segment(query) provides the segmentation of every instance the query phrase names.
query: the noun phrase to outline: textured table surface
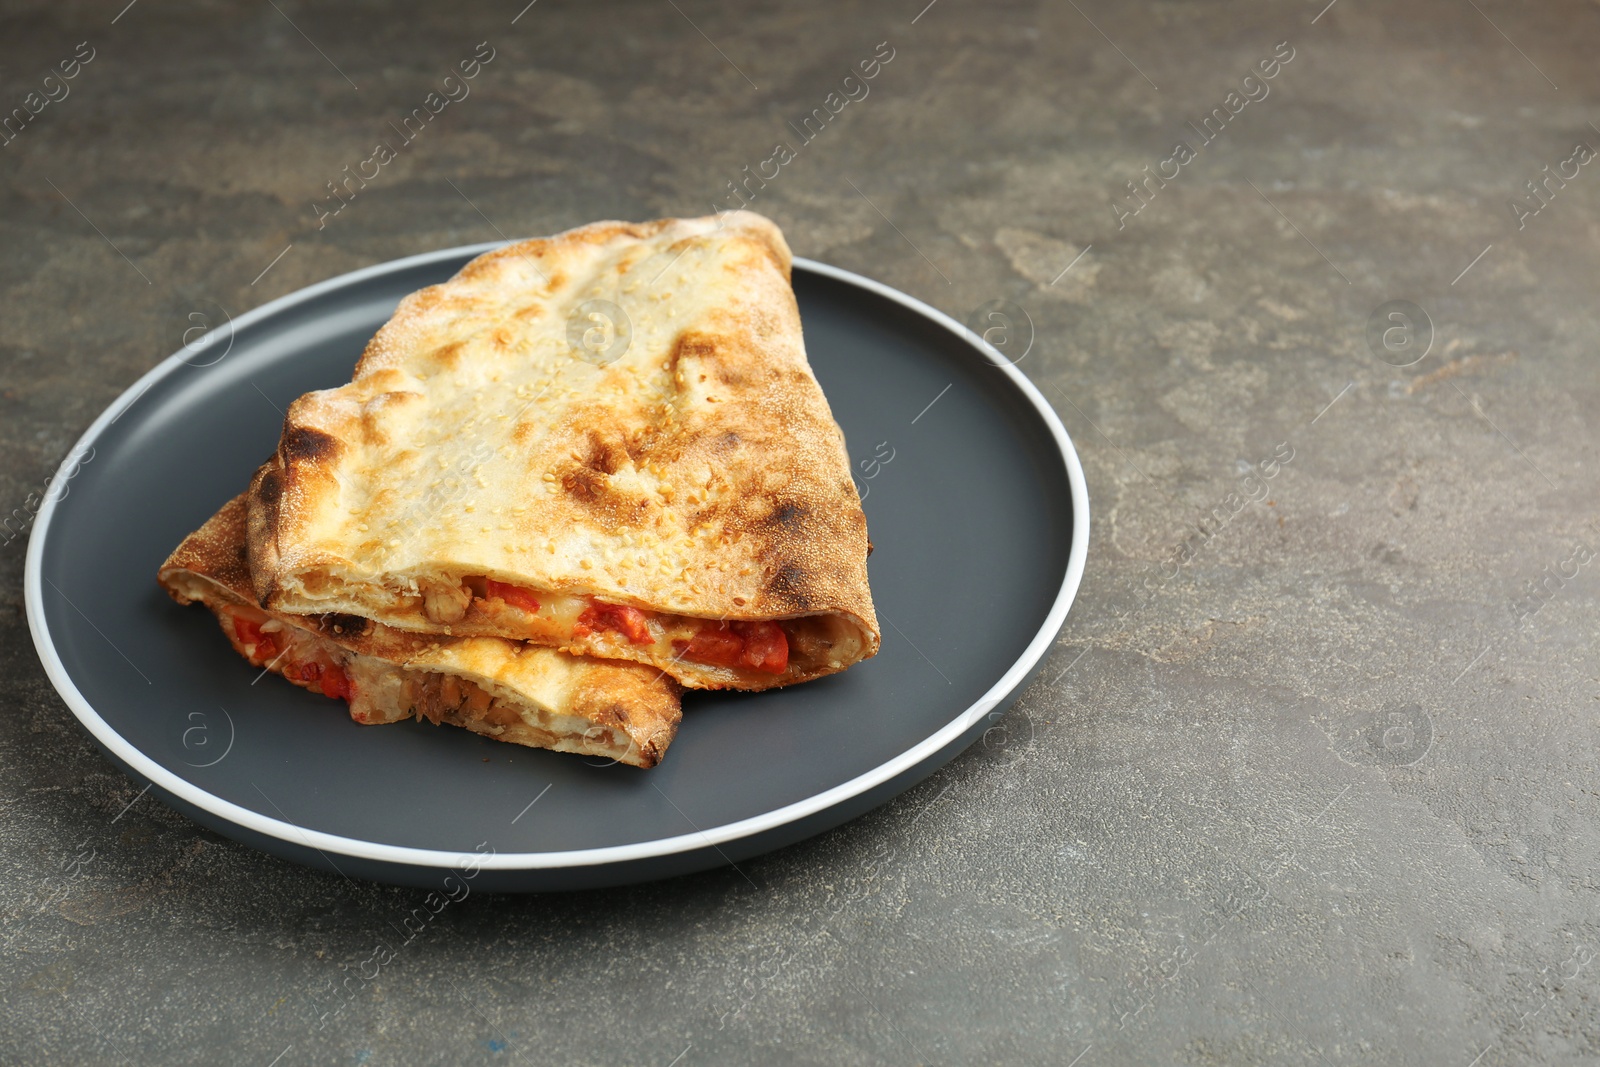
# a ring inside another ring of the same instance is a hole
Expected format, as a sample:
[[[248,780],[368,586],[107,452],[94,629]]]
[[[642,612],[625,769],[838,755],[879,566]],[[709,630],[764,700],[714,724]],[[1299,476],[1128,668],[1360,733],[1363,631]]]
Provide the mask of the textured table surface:
[[[1055,405],[1083,455],[1095,516],[1088,576],[1056,649],[1000,730],[900,799],[844,828],[732,870],[580,897],[472,898],[447,908],[373,980],[331,993],[420,894],[310,873],[217,837],[159,805],[104,760],[46,681],[26,628],[21,591],[25,537],[1,533],[0,1062],[38,1064],[896,1063],[1481,1064],[1594,1062],[1600,1055],[1597,579],[1595,310],[1600,9],[1583,3],[978,3],[966,0],[718,8],[701,0],[473,5],[169,4],[12,4],[0,24],[0,109],[25,108],[0,146],[0,508],[19,529],[50,473],[95,415],[217,305],[235,313],[343,271],[416,252],[615,218],[694,214],[732,205],[729,181],[778,169],[751,203],[781,223],[796,251],[882,279],[961,318],[996,300],[1034,340],[1019,364]],[[326,183],[361,165],[482,41],[487,64],[337,215]],[[844,81],[877,55],[875,78]]]

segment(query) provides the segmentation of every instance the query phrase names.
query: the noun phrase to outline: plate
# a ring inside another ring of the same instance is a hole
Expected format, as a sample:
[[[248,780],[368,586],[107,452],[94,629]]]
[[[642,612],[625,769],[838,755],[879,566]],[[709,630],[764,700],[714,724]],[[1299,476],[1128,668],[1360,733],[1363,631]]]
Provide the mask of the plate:
[[[275,447],[286,406],[305,391],[344,384],[366,342],[406,294],[449,277],[491,243],[421,255],[339,276],[212,327],[137,382],[92,425],[65,461],[34,524],[25,578],[28,619],[41,660],[66,703],[113,761],[195,822],[281,857],[351,877],[430,887],[463,884],[494,892],[577,889],[655,879],[738,861],[834,827],[927,777],[992,726],[1048,652],[1077,590],[1088,551],[1088,497],[1075,449],[1047,401],[993,348],[952,318],[887,286],[824,264],[796,259],[793,279],[810,360],[845,434],[875,548],[868,569],[883,634],[881,654],[839,675],[767,694],[688,693],[681,730],[661,765],[648,771],[491,741],[457,728],[410,722],[368,728],[351,723],[341,705],[257,672],[231,651],[208,611],[176,606],[155,584],[155,570],[171,549],[239,490]]]

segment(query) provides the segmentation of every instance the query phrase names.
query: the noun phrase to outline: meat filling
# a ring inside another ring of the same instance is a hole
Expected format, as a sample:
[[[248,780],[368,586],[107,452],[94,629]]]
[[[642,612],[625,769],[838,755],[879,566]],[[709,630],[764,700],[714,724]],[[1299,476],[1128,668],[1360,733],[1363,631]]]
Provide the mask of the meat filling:
[[[518,711],[495,699],[490,692],[470,681],[452,675],[419,671],[407,671],[402,690],[403,700],[418,720],[426,719],[434,724],[461,719],[500,726],[520,725],[524,720]]]

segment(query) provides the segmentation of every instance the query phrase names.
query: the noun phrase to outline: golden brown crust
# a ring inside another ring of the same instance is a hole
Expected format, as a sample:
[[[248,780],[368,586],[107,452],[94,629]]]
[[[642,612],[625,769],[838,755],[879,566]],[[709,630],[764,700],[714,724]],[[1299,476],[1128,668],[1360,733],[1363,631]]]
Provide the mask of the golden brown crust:
[[[603,223],[498,249],[476,258],[448,282],[411,294],[369,344],[349,385],[308,394],[291,405],[278,452],[251,484],[249,536],[255,595],[263,605],[301,613],[334,610],[371,616],[398,628],[443,633],[492,633],[613,656],[647,656],[633,648],[580,638],[568,644],[501,618],[439,616],[423,609],[429,583],[457,588],[467,576],[492,578],[549,594],[584,597],[694,618],[750,621],[826,617],[838,632],[837,649],[775,676],[709,667],[651,652],[648,659],[693,686],[761,688],[818,678],[876,653],[880,636],[867,582],[867,531],[841,435],[805,356],[797,307],[789,280],[791,254],[776,225],[751,212],[705,218]],[[592,299],[615,303],[631,325],[631,343],[613,363],[579,358],[569,341],[568,322]]]
[[[435,675],[454,678],[485,690],[518,715],[486,719],[466,706],[437,709],[427,717],[513,742],[611,758],[645,768],[657,763],[672,740],[681,717],[678,685],[653,667],[574,656],[549,648],[493,637],[453,637],[402,632],[356,616],[333,613],[305,617],[267,609],[263,614],[293,630],[297,641],[314,643],[336,654],[359,685],[358,700],[352,700],[351,716],[362,722],[389,722],[412,715],[420,683]],[[235,609],[261,614],[255,602],[246,547],[247,507],[241,494],[181,543],[158,571],[159,583],[182,605],[200,601],[214,612],[237,652],[250,655],[231,623]],[[272,665],[296,684],[310,685]]]

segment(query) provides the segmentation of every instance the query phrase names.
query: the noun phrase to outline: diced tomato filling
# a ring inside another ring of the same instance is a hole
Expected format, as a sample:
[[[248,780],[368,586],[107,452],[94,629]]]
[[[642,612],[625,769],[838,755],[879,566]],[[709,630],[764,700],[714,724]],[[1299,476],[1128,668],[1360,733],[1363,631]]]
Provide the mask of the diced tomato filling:
[[[632,644],[650,644],[655,640],[648,627],[647,616],[643,611],[633,607],[593,601],[580,616],[574,631],[575,635],[581,637],[597,631],[609,631],[622,633]]]
[[[259,622],[247,618],[241,615],[233,615],[234,632],[243,644],[253,647],[252,654],[253,662],[261,663],[269,661],[277,655],[279,648],[277,635],[273,633],[263,633]]]
[[[353,694],[352,686],[348,677],[338,664],[330,664],[321,673],[320,683],[322,692],[329,697],[350,700]]]
[[[787,669],[789,654],[787,636],[780,625],[770,622],[735,623],[736,629],[741,629],[745,642],[743,662],[754,669],[774,674],[781,674]]]
[[[234,632],[242,644],[255,644],[260,642],[261,636],[259,624],[241,615],[233,614],[232,618]]]
[[[317,658],[301,662],[276,662],[277,669],[287,678],[306,684],[307,688],[318,688],[326,696],[348,700],[352,698],[353,688],[349,678],[338,663]],[[287,647],[280,635],[273,632],[263,632],[259,621],[235,613],[233,617],[233,628],[241,643],[253,648],[251,659],[255,664],[272,666],[280,657],[279,653]]]
[[[744,640],[724,621],[699,631],[688,642],[674,641],[675,651],[686,659],[708,664],[732,667],[741,666],[741,659],[744,649]]]
[[[718,622],[704,627],[687,642],[674,641],[674,649],[682,658],[706,664],[756,670],[773,674],[782,674],[787,669],[789,651],[787,637],[780,625],[772,622]]]
[[[503,583],[487,577],[484,582],[487,599],[500,598],[508,605],[530,613],[537,613],[540,609],[540,604],[532,592],[510,583]]]

